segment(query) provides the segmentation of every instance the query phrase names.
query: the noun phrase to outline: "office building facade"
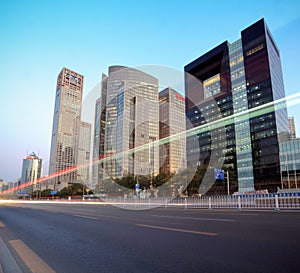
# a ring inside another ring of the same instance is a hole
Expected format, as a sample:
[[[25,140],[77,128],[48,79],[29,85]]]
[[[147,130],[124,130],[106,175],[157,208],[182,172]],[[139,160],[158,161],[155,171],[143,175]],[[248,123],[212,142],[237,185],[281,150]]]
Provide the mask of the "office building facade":
[[[119,80],[121,81],[118,87],[117,103],[116,138],[115,155],[116,153],[116,166],[112,176],[119,178],[128,175],[132,175],[137,176],[141,175],[145,176],[158,174],[159,166],[159,147],[153,143],[159,140],[159,115],[158,92],[158,80],[155,78],[141,71],[127,67],[124,72],[122,70]],[[109,134],[108,138],[112,137]],[[135,150],[132,152],[129,150]]]
[[[296,133],[295,122],[294,117],[289,117],[288,120],[289,134],[289,138],[291,139],[295,139],[296,137]]]
[[[37,156],[33,151],[32,153],[27,156],[23,160],[22,166],[21,185],[28,183],[26,182],[31,182],[32,186],[31,185],[29,186],[30,190],[30,191],[39,189],[38,185],[37,184],[38,179],[41,178],[42,174],[42,159]]]
[[[174,174],[178,172],[182,171],[186,169],[186,147],[185,130],[186,126],[185,109],[185,98],[173,89],[168,87],[163,90],[159,92],[159,139],[166,139],[166,143],[159,145],[159,169],[160,173],[169,174]]]
[[[90,163],[91,157],[90,159],[91,153],[90,154],[91,146],[91,134],[92,124],[88,123],[89,122],[80,121],[79,135],[78,148],[77,169],[77,182],[80,183],[90,186],[91,183],[90,178]]]
[[[83,86],[84,77],[81,75],[67,68],[63,68],[59,74],[57,80],[55,105],[54,112],[52,133],[49,168],[49,175],[56,174],[52,181],[46,186],[53,189],[59,190],[71,183],[77,183],[77,173],[76,168],[74,171],[74,166],[77,166],[80,122]]]
[[[285,190],[296,189],[300,188],[300,138],[294,138],[280,143],[280,160],[281,164],[280,168],[281,172],[281,189]]]
[[[93,153],[93,183],[96,188],[101,189],[103,180],[120,178],[127,175],[147,175],[150,173],[158,173],[159,166],[158,155],[158,146],[151,148],[152,152],[147,147],[142,151],[131,153],[129,150],[145,145],[149,145],[159,139],[159,128],[158,121],[159,117],[158,94],[158,80],[151,76],[141,71],[135,69],[122,66],[110,66],[108,70],[108,76],[102,74],[101,93],[101,97],[96,101],[95,110],[94,140]]]
[[[104,158],[105,135],[106,119],[106,104],[107,82],[107,76],[104,74],[102,74],[100,97],[96,100],[95,107],[94,131],[93,148],[93,159],[92,170],[93,174],[92,185],[92,189],[102,189],[102,182],[104,174],[103,169],[105,164],[100,160]]]
[[[209,130],[188,138],[187,145],[187,161],[190,166],[197,164],[205,168],[211,160],[210,156],[214,150],[218,150],[219,144],[223,143],[224,158],[222,167],[225,171],[229,171],[230,179],[230,192],[246,192],[263,189],[267,189],[272,192],[281,186],[280,172],[279,142],[287,138],[288,130],[288,120],[286,108],[282,103],[278,108],[274,103],[285,96],[279,51],[263,18],[262,19],[240,32],[242,38],[231,44],[226,41],[189,64],[185,66],[185,72],[195,77],[199,83],[199,87],[196,91],[187,80],[186,85],[186,95],[187,99],[186,112],[188,118],[194,127],[203,125],[218,119],[224,119],[223,125],[226,132],[224,136],[218,136],[219,142],[215,147],[211,145],[213,132]],[[202,191],[213,194],[226,194],[226,182],[216,179],[213,185]],[[192,148],[196,140],[199,144],[200,154],[194,154]],[[218,111],[213,111],[212,104],[218,106]]]

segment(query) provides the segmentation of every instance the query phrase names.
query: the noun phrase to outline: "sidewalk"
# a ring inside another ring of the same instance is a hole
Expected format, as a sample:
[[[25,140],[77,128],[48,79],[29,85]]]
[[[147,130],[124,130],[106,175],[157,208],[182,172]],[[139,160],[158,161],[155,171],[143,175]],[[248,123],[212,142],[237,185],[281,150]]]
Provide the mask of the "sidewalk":
[[[0,259],[0,273],[23,273],[19,266],[12,255],[6,244],[3,240],[0,234],[0,254],[1,252]]]

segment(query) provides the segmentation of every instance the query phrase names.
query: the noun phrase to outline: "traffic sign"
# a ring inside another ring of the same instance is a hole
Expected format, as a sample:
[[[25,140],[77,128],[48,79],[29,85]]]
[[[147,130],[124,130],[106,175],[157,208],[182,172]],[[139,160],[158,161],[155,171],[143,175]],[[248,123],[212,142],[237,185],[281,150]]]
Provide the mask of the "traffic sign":
[[[220,169],[216,169],[218,168],[214,169],[214,175],[215,179],[224,180],[224,170]]]

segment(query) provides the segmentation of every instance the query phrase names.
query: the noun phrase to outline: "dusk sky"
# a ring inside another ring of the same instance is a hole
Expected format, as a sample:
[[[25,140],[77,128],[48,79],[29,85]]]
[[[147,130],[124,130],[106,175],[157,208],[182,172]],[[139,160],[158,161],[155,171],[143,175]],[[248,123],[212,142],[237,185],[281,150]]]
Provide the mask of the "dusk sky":
[[[109,65],[137,66],[150,64],[166,66],[181,70],[187,64],[224,41],[233,42],[240,38],[240,31],[264,17],[279,48],[281,54],[286,96],[300,92],[299,80],[300,74],[300,1],[291,0],[255,1],[178,1],[174,0],[124,1],[32,1],[0,0],[0,27],[1,41],[0,45],[1,105],[0,122],[1,126],[0,143],[0,177],[6,181],[16,181],[21,175],[22,160],[27,153],[36,152],[44,160],[43,173],[48,174],[48,166],[57,75],[64,66],[85,76],[84,97],[100,80],[101,74],[106,72]],[[300,132],[300,110],[298,105],[288,110],[289,116],[295,116],[298,136]]]

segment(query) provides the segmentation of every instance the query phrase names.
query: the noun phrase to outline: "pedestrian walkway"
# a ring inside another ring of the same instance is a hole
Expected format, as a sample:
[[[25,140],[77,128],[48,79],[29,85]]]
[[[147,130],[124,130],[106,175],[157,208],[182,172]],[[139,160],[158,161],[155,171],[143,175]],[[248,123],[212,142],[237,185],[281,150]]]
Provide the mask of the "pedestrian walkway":
[[[12,255],[6,244],[0,234],[0,254],[1,252],[0,259],[0,273],[23,273],[16,261]]]

